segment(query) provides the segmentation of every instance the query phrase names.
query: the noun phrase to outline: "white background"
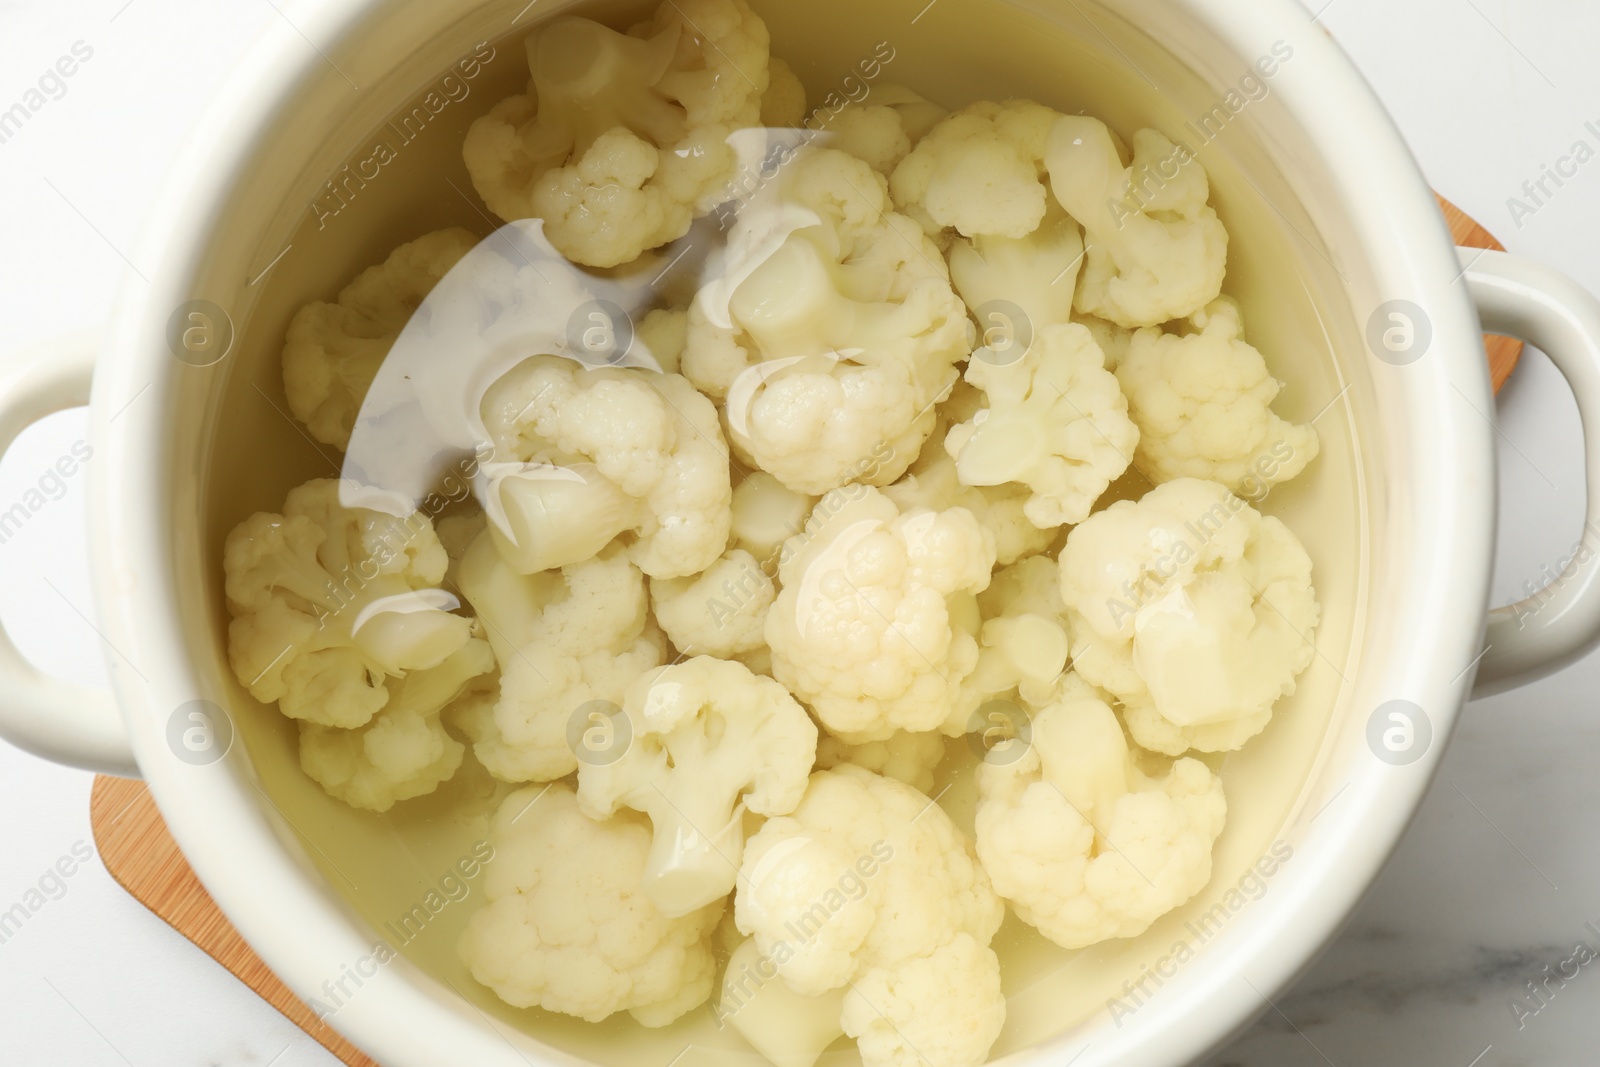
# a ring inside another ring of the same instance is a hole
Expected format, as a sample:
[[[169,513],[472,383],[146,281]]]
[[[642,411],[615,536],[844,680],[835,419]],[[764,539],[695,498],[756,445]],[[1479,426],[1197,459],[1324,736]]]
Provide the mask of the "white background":
[[[1425,1065],[1590,1063],[1600,977],[1585,973],[1519,1032],[1505,1002],[1525,978],[1568,956],[1587,919],[1600,919],[1600,861],[1593,846],[1600,809],[1600,730],[1591,695],[1600,689],[1600,659],[1590,659],[1550,681],[1469,708],[1436,784],[1400,851],[1342,940],[1219,1064],[1407,1063]],[[102,322],[118,285],[142,285],[128,252],[173,149],[254,33],[281,17],[268,0],[0,0],[0,110],[10,106],[77,40],[90,44],[95,55],[0,153],[0,351]],[[1319,19],[1350,52],[1394,114],[1434,185],[1498,233],[1511,249],[1557,265],[1600,292],[1600,160],[1590,164],[1535,216],[1515,226],[1505,200],[1583,136],[1585,120],[1600,122],[1600,5],[1584,0],[1332,0]],[[334,1059],[119,889],[94,860],[0,952],[0,1064],[333,1066]],[[1532,352],[1500,400],[1502,523],[1496,596],[1507,601],[1577,539],[1582,513],[1580,431],[1573,402],[1549,362]],[[26,652],[49,670],[87,683],[104,679],[84,561],[82,475],[0,548],[0,619]],[[0,744],[0,911],[11,905],[78,840],[90,842],[87,774],[59,769]],[[32,429],[0,462],[0,511],[19,498],[87,430],[83,412],[65,412]]]

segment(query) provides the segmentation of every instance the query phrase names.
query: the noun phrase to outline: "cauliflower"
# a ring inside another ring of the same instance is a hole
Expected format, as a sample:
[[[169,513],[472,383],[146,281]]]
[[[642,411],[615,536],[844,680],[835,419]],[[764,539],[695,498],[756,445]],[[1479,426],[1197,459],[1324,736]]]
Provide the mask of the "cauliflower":
[[[487,865],[484,884],[487,905],[471,916],[457,949],[474,978],[516,1008],[538,1007],[597,1022],[624,1010],[645,1027],[665,1026],[710,998],[716,965],[710,938],[724,909],[712,904],[677,918],[662,915],[640,889],[650,847],[650,828],[644,819],[626,811],[600,823],[583,815],[571,787],[559,781],[540,788],[524,788],[507,797],[494,816],[490,836],[495,859]]]
[[[817,730],[803,709],[776,681],[755,675],[739,663],[700,656],[645,674],[629,689],[623,707],[631,734],[620,758],[584,763],[579,769],[579,803],[592,818],[605,818],[622,806],[648,814],[654,828],[654,842],[643,873],[643,890],[654,906],[667,916],[684,915],[721,899],[733,890],[743,847],[743,809],[767,816],[785,815],[799,803],[816,754]]]
[[[963,484],[991,486],[1018,481],[1033,491],[1023,508],[1028,519],[1041,529],[1082,522],[1106,487],[1129,467],[1140,433],[1128,416],[1128,404],[1114,376],[1104,368],[1103,356],[1086,327],[1069,323],[1039,329],[1027,351],[1007,362],[976,357],[967,365],[966,380],[984,391],[988,406],[970,420],[950,428],[944,446],[956,460],[957,472]]]
[[[740,940],[730,953],[716,1010],[717,1024],[727,1022],[775,1067],[813,1067],[825,1049],[843,1034],[841,1019],[846,991],[842,988],[817,997],[798,995],[776,976],[776,972],[753,939]]]
[[[793,992],[814,997],[848,986],[840,1021],[845,1032],[858,1039],[865,1067],[909,1067],[921,1057],[927,1067],[975,1067],[984,1060],[1003,1023],[1006,1005],[999,988],[999,962],[988,946],[1003,917],[1003,908],[966,840],[942,809],[910,786],[851,765],[815,773],[794,814],[769,820],[749,841],[735,898],[735,920]]]
[[[303,770],[332,796],[356,807],[383,813],[397,801],[427,794],[452,777],[462,762],[464,746],[449,736],[440,723],[441,711],[477,679],[495,670],[490,646],[474,638],[437,667],[412,672],[396,683],[384,708],[364,726],[350,731],[302,721],[300,725],[300,762]]]
[[[1013,100],[1002,103],[982,101],[957,110],[931,129],[896,168],[890,182],[895,204],[933,235],[950,227],[967,238],[982,234],[1022,239],[1039,229],[1047,208],[1043,161],[1056,111],[1031,101]]]
[[[1183,478],[1157,487],[1138,501],[1120,501],[1074,528],[1060,554],[1060,587],[1071,627],[1073,669],[1087,681],[1111,692],[1124,706],[1124,719],[1137,744],[1174,756],[1190,749],[1209,752],[1237,749],[1266,726],[1278,697],[1294,692],[1295,679],[1315,655],[1312,639],[1320,612],[1311,583],[1311,562],[1297,539],[1278,518],[1261,515],[1221,484]]]
[[[995,359],[1007,359],[1011,346],[1025,352],[1034,336],[1047,326],[1072,322],[1072,305],[1079,270],[1085,254],[1079,227],[1057,206],[1051,204],[1038,230],[1019,238],[981,234],[969,239],[957,239],[949,246],[948,259],[953,285],[973,314]],[[1008,304],[1022,311],[1021,321],[1011,321],[1015,316]]]
[[[815,496],[848,482],[887,485],[903,473],[934,426],[934,408],[956,377],[955,365],[970,353],[967,318],[949,283],[944,260],[912,221],[889,210],[884,179],[861,161],[836,150],[801,148],[776,180],[758,190],[731,229],[728,276],[702,289],[691,309],[682,371],[702,392],[724,401],[729,438],[740,452],[796,492]]]
[[[668,578],[697,574],[717,560],[728,540],[732,494],[726,449],[713,406],[680,376],[632,369],[589,369],[556,356],[536,356],[523,361],[492,384],[480,406],[496,457],[482,468],[492,533],[504,559],[520,572],[533,573],[591,558],[618,534],[636,532],[628,554],[651,577]]]
[[[1154,327],[1138,330],[1116,371],[1141,434],[1135,464],[1155,484],[1187,476],[1215,481],[1255,499],[1273,486],[1298,475],[1320,450],[1314,427],[1287,423],[1269,408],[1282,385],[1271,376],[1260,352],[1243,340],[1239,307],[1229,298],[1220,298],[1192,316],[1193,333],[1167,334]]]
[[[961,483],[956,463],[944,446],[951,424],[974,418],[982,408],[982,392],[964,381],[957,381],[949,401],[939,407],[939,425],[906,475],[883,491],[903,512],[917,506],[937,511],[953,507],[966,508],[995,539],[997,563],[1004,565],[1045,550],[1057,531],[1036,526],[1023,511],[1031,491],[1025,486],[1010,482],[992,486],[969,486]]]
[[[995,558],[994,539],[964,508],[901,510],[879,490],[856,486],[830,492],[818,505],[803,534],[786,544],[779,572],[782,589],[768,614],[766,633],[775,677],[809,705],[829,731],[850,744],[887,739],[897,730],[926,731],[943,726],[977,658],[975,593],[988,585]]]
[[[383,263],[367,268],[340,292],[336,303],[312,302],[302,307],[291,320],[282,357],[284,386],[289,408],[317,441],[346,450],[362,403],[388,353],[412,315],[439,281],[478,243],[479,238],[465,229],[453,228],[431,233],[395,248]]]
[[[504,781],[544,781],[570,774],[579,763],[568,733],[575,716],[582,726],[587,711],[602,714],[614,709],[633,680],[662,662],[662,641],[648,624],[644,577],[619,548],[611,547],[593,559],[532,575],[521,575],[499,558],[492,535],[482,534],[468,548],[458,567],[458,585],[478,615],[501,670],[501,690],[496,702],[478,701],[464,707],[452,721],[473,739],[475,755],[491,774]]]
[[[732,537],[735,545],[749,553],[765,567],[776,567],[773,558],[786,540],[802,531],[817,498],[795,492],[764,471],[752,471],[734,488],[732,498]]]
[[[1127,327],[1147,326],[1190,315],[1218,297],[1225,272],[1228,234],[1208,203],[1209,190],[1206,174],[1186,146],[1176,146],[1156,130],[1142,129],[1134,135],[1132,166],[1124,170],[1110,130],[1095,118],[1062,115],[1051,130],[1045,160],[1055,198],[1086,230],[1086,256],[1074,302],[1078,309]]]
[[[637,323],[636,338],[649,352],[655,361],[657,369],[664,373],[674,374],[678,372],[687,332],[687,313],[680,309],[652,309]]]
[[[587,18],[553,17],[525,42],[532,79],[528,93],[503,100],[469,129],[462,154],[474,185],[491,211],[505,220],[542,217],[550,242],[573,262],[599,267],[614,267],[685,234],[693,218],[715,208],[736,165],[736,155],[726,142],[732,130],[757,125],[769,78],[768,32],[743,0],[666,0],[650,21],[621,34]]]
[[[705,571],[691,578],[651,579],[650,590],[657,621],[676,649],[687,655],[710,655],[728,659],[763,646],[766,615],[775,596],[773,581],[749,552],[736,548],[724,554]]]
[[[1001,616],[1036,615],[1065,622],[1067,611],[1061,595],[1058,564],[1048,556],[1034,555],[995,570],[988,587],[977,595],[980,616],[986,621]]]
[[[824,127],[830,138],[825,143],[829,147],[845,152],[865,162],[887,179],[913,147],[931,128],[948,114],[946,110],[904,87],[889,82],[875,87],[861,102],[844,107]]]
[[[340,493],[354,488],[348,481],[312,480],[289,492],[281,514],[255,513],[228,535],[224,550],[225,592],[230,613],[229,660],[237,679],[258,701],[277,704],[284,715],[330,727],[353,729],[367,724],[390,701],[389,678],[437,667],[469,642],[472,622],[451,612],[457,599],[438,588],[448,562],[428,517],[420,512],[403,519],[340,504]]]
[[[1136,768],[1115,713],[1087,685],[1074,681],[1062,698],[1033,717],[1030,745],[1018,760],[988,760],[978,768],[980,799],[976,817],[977,852],[998,893],[1009,901],[1018,916],[1063,948],[1073,949],[1144,932],[1155,919],[1188,900],[1210,880],[1212,846],[1225,825],[1226,804],[1221,781],[1198,759],[1179,759],[1161,778],[1149,778]]]
[[[971,719],[988,701],[1015,692],[1029,707],[1040,708],[1054,699],[1066,669],[1069,651],[1065,606],[1059,594],[1059,565],[1045,556],[1033,556],[996,572],[988,589],[978,595],[978,607],[982,623],[978,632],[979,650],[977,666],[963,684],[962,694],[947,724],[948,732],[985,732],[990,728],[1016,725],[991,721],[989,715],[976,724]],[[1008,708],[1001,714],[1009,720],[1013,714]]]
[[[1082,325],[1089,330],[1104,355],[1107,368],[1115,371],[1126,357],[1134,331],[1098,317],[1074,311],[1071,321]]]
[[[783,59],[773,56],[769,58],[769,81],[761,101],[759,118],[761,126],[770,128],[799,127],[805,118],[806,108],[805,89],[790,66]]]
[[[998,961],[993,951],[969,934],[963,932],[927,956],[894,969],[872,968],[853,984],[846,996],[840,1026],[856,1040],[865,1067],[972,1067],[984,1063],[1003,1026],[1006,1012]]]
[[[819,739],[816,763],[817,770],[826,770],[845,764],[851,764],[907,784],[925,794],[931,793],[934,785],[934,771],[945,755],[945,738],[941,733],[897,731],[887,739],[849,746],[832,735],[823,734]]]

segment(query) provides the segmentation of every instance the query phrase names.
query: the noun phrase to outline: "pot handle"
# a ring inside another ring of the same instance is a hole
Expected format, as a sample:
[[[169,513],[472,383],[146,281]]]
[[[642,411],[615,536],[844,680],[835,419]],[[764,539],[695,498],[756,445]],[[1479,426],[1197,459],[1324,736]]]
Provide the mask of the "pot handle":
[[[74,767],[128,777],[138,777],[138,771],[118,708],[109,689],[86,687],[50,676],[29,662],[0,627],[0,738],[36,755]],[[0,456],[30,426],[54,412],[88,404],[99,335],[93,332],[58,338],[6,361],[0,376]]]
[[[1543,350],[1563,375],[1576,398],[1584,432],[1587,496],[1584,543],[1600,531],[1600,300],[1565,275],[1549,267],[1505,252],[1458,249],[1468,289],[1486,332],[1514,336]],[[1600,561],[1573,560],[1553,584],[1532,597],[1490,611],[1472,698],[1487,696],[1534,681],[1579,659],[1600,643]]]

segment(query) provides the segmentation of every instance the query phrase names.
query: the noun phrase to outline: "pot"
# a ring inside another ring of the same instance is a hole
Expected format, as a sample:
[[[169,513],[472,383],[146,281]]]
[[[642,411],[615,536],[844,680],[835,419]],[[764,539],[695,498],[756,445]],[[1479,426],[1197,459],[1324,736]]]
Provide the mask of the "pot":
[[[852,57],[893,52],[892,78],[952,99],[1028,94],[1070,112],[1086,106],[1121,130],[1154,123],[1201,154],[1232,237],[1229,289],[1242,297],[1253,338],[1289,385],[1279,409],[1318,424],[1324,455],[1270,504],[1307,542],[1325,611],[1315,663],[1268,733],[1224,770],[1235,819],[1218,848],[1216,877],[1200,900],[1139,939],[1063,956],[1017,950],[1008,972],[1012,1019],[995,1052],[1021,1062],[1171,1065],[1204,1055],[1259,1014],[1332,937],[1383,864],[1418,805],[1464,701],[1559,670],[1600,637],[1597,571],[1575,568],[1536,600],[1489,611],[1496,480],[1492,398],[1480,332],[1516,335],[1549,353],[1573,388],[1587,431],[1589,523],[1600,517],[1600,303],[1559,274],[1508,254],[1454,250],[1425,181],[1391,121],[1346,57],[1292,0],[965,0],[857,5],[756,5],[822,106],[855,90],[836,79]],[[407,941],[395,923],[471,854],[485,818],[482,782],[451,783],[441,801],[379,818],[333,804],[297,769],[291,723],[252,707],[226,666],[220,552],[227,528],[254,509],[275,507],[290,486],[338,467],[286,417],[276,361],[288,315],[407,238],[450,223],[489,229],[457,160],[466,123],[526,79],[514,36],[567,3],[331,0],[290,9],[218,99],[180,157],[147,229],[148,286],[127,290],[103,336],[69,338],[15,359],[0,384],[0,447],[53,410],[91,403],[91,567],[115,693],[87,690],[45,677],[0,638],[0,736],[61,763],[146,779],[177,841],[217,903],[278,976],[387,1067],[465,1062],[491,1067],[575,1061],[666,1063],[691,1043],[740,1063],[753,1056],[701,1016],[661,1033],[513,1013],[471,982],[449,948],[470,907],[448,891],[429,943]],[[424,184],[400,178],[372,150],[378,130],[415,158],[441,161]],[[433,89],[446,106],[385,127]]]

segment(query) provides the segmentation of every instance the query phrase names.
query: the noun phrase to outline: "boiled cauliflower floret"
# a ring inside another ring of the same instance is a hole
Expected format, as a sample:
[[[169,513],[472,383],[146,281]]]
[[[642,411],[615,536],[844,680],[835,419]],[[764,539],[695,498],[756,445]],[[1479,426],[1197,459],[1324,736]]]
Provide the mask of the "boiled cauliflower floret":
[[[846,990],[842,988],[820,996],[806,996],[793,992],[776,974],[754,939],[740,939],[735,926],[731,934],[735,942],[730,952],[714,1016],[719,1026],[727,1022],[775,1067],[812,1067],[828,1047],[843,1034],[841,1020]],[[722,929],[732,926],[725,920]]]
[[[949,400],[939,407],[939,426],[926,443],[920,456],[901,480],[882,490],[903,512],[917,506],[938,511],[957,506],[967,509],[994,538],[997,563],[1004,565],[1043,551],[1055,536],[1056,529],[1038,527],[1025,515],[1024,506],[1032,494],[1026,486],[1009,482],[991,486],[971,486],[961,483],[956,463],[945,447],[946,436],[952,424],[974,418],[983,406],[983,393],[964,381],[958,381]]]
[[[928,956],[894,969],[875,968],[866,972],[846,993],[841,1021],[844,1031],[857,1039],[863,1064],[869,1067],[951,1067],[983,1064],[1003,1025],[1006,1011],[998,962],[993,951],[970,935],[963,932]]]
[[[1037,230],[1045,216],[1047,203],[1043,161],[1052,125],[1059,115],[1051,109],[1026,99],[1000,103],[981,101],[955,111],[928,132],[892,174],[891,186],[895,204],[933,234],[950,227],[966,238],[981,234],[1022,239]]]
[[[683,349],[686,342],[687,322],[687,312],[680,309],[652,309],[641,318],[636,327],[636,339],[648,349],[659,370],[668,374],[677,374]]]
[[[498,556],[492,537],[485,532],[467,550],[458,568],[459,588],[475,610],[501,669],[500,695],[495,703],[476,702],[454,720],[473,739],[477,759],[496,777],[504,781],[544,781],[568,775],[578,766],[578,756],[568,734],[576,717],[582,729],[596,714],[603,718],[615,709],[634,680],[663,661],[662,640],[647,623],[647,599],[643,575],[615,545],[594,559],[531,575],[518,574]]]
[[[848,986],[841,1017],[842,1029],[857,1040],[866,1067],[975,1067],[984,1060],[1003,1023],[1006,1005],[999,988],[999,962],[988,945],[1003,918],[1003,908],[966,840],[942,809],[910,786],[848,764],[815,774],[793,815],[771,819],[750,839],[734,901],[738,929],[750,935],[791,990],[814,997]]]
[[[941,733],[897,731],[887,739],[855,745],[849,745],[826,733],[819,738],[816,763],[817,769],[826,770],[845,764],[851,764],[907,784],[925,794],[931,793],[934,785],[934,771],[945,755],[945,738]]]
[[[724,554],[705,571],[691,578],[651,579],[650,588],[656,619],[674,647],[686,655],[710,655],[728,659],[764,645],[765,618],[775,596],[774,582],[750,553],[736,548]]]
[[[441,724],[441,711],[477,679],[494,671],[495,663],[489,644],[474,638],[436,668],[411,672],[394,685],[387,705],[366,725],[349,731],[303,721],[300,725],[300,762],[303,770],[331,795],[357,808],[383,812],[399,801],[430,793],[454,775],[464,757],[464,745],[450,737]]]
[[[828,135],[827,146],[847,153],[865,162],[887,179],[921,138],[949,112],[899,84],[885,83],[875,87],[863,101],[846,106],[823,127]]]
[[[954,287],[977,319],[984,346],[994,353],[991,359],[1006,360],[1014,346],[1018,353],[1027,349],[1032,338],[1047,326],[1072,321],[1072,307],[1078,274],[1084,258],[1083,240],[1077,225],[1052,201],[1038,229],[1020,238],[986,235],[953,241],[947,255]],[[1017,322],[1014,308],[1023,314]]]
[[[963,681],[962,698],[953,709],[946,730],[988,734],[987,730],[1016,727],[1014,722],[997,722],[988,714],[973,722],[973,715],[984,711],[987,702],[1014,693],[1031,708],[1042,707],[1054,699],[1063,680],[1070,649],[1065,606],[1059,595],[1059,565],[1045,556],[1033,556],[995,572],[990,587],[977,596],[982,623],[978,632],[979,656],[975,670]],[[1021,711],[1009,703],[998,714],[1008,721]]]
[[[1152,327],[1136,332],[1116,372],[1141,433],[1135,464],[1155,484],[1183,477],[1205,478],[1257,499],[1276,484],[1297,476],[1318,453],[1319,441],[1313,426],[1290,424],[1269,409],[1282,384],[1272,377],[1260,352],[1243,340],[1239,307],[1229,298],[1220,298],[1192,316],[1193,332],[1172,335]]]
[[[230,613],[229,661],[239,682],[261,703],[276,703],[286,716],[340,729],[353,729],[367,724],[390,701],[390,679],[438,666],[469,642],[471,621],[450,611],[458,602],[438,587],[448,562],[427,515],[418,512],[404,519],[340,503],[341,492],[354,484],[327,479],[309,481],[288,493],[282,514],[255,513],[230,532],[224,550],[225,589]]]
[[[1128,352],[1135,331],[1095,316],[1076,311],[1072,315],[1071,321],[1078,323],[1088,329],[1105,357],[1105,363],[1108,369],[1115,371]]]
[[[482,466],[492,533],[503,557],[518,570],[530,574],[590,558],[620,533],[636,533],[628,554],[650,576],[667,578],[698,574],[718,559],[729,538],[731,491],[727,453],[713,406],[679,375],[618,368],[590,369],[556,356],[538,356],[525,360],[490,386],[480,408],[495,449],[494,461]]]
[[[943,726],[977,660],[975,593],[987,586],[995,558],[993,538],[963,507],[940,511],[916,508],[903,512],[879,490],[854,485],[823,497],[803,534],[787,544],[779,573],[782,589],[769,612],[766,633],[775,677],[810,706],[827,730],[851,744],[886,739],[897,730],[927,731]]]
[[[1311,561],[1294,535],[1278,518],[1261,515],[1221,484],[1181,478],[1157,487],[1138,501],[1120,501],[1074,528],[1060,554],[1061,591],[1071,625],[1073,669],[1089,682],[1111,692],[1124,707],[1124,718],[1136,743],[1166,754],[1237,749],[1266,726],[1278,698],[1294,691],[1296,678],[1316,654],[1312,640],[1320,612],[1311,583]]]
[[[1205,171],[1185,146],[1176,146],[1156,130],[1142,129],[1134,135],[1132,166],[1125,169],[1109,129],[1096,118],[1062,115],[1052,129],[1045,158],[1054,197],[1085,229],[1086,256],[1075,299],[1077,309],[1128,327],[1147,326],[1190,315],[1218,296],[1225,271],[1228,234],[1208,203],[1209,187]]]
[[[727,277],[702,289],[691,309],[682,373],[706,394],[723,401],[730,440],[741,454],[797,492],[814,495],[853,481],[882,486],[895,480],[910,465],[935,423],[934,407],[956,378],[955,364],[970,353],[967,318],[949,283],[944,260],[911,220],[890,210],[883,178],[858,159],[831,149],[802,148],[774,181],[762,187],[740,213],[731,233]]]
[[[1036,527],[1049,528],[1082,522],[1106,487],[1129,467],[1140,433],[1128,415],[1128,405],[1115,376],[1104,368],[1103,355],[1085,326],[1068,323],[1039,329],[1027,351],[1005,362],[975,356],[966,369],[965,380],[983,390],[988,405],[969,421],[952,427],[944,442],[963,484],[992,486],[1017,481],[1033,490],[1023,510]]]
[[[603,268],[623,264],[686,233],[693,218],[717,205],[736,165],[735,154],[726,142],[732,130],[757,125],[769,77],[768,30],[743,0],[667,0],[651,20],[622,34],[584,17],[556,16],[526,40],[531,81],[529,93],[504,99],[469,129],[463,153],[475,187],[491,210],[505,220],[539,217],[552,244],[574,262]]]
[[[806,99],[804,87],[792,69],[784,60],[774,56],[769,58],[769,82],[761,100],[759,120],[762,126],[767,128],[798,127],[804,121],[806,110]]]
[[[1221,782],[1200,760],[1180,758],[1163,777],[1149,778],[1136,768],[1115,713],[1088,686],[1079,683],[1032,719],[1030,744],[1019,759],[986,761],[978,770],[980,798],[976,819],[977,852],[997,891],[1025,921],[1063,948],[1073,949],[1142,933],[1159,917],[1188,900],[1210,880],[1212,846],[1225,825],[1226,804]]]
[[[316,440],[343,450],[347,448],[357,416],[382,363],[412,315],[435,286],[480,240],[465,229],[453,228],[431,233],[395,248],[383,263],[367,268],[340,292],[336,303],[312,302],[302,307],[291,320],[282,357],[285,392],[289,408]]]
[[[815,757],[817,730],[804,710],[783,687],[771,679],[755,675],[740,663],[699,656],[645,674],[628,690],[623,707],[629,731],[621,757],[582,763],[579,769],[579,802],[586,815],[603,819],[624,806],[647,814],[653,824],[654,842],[643,873],[643,891],[661,913],[676,917],[722,899],[733,890],[743,848],[743,811],[774,817],[791,812],[800,801]]]
[[[789,538],[801,532],[817,498],[792,491],[765,471],[752,471],[733,489],[731,534],[736,547],[750,553],[769,573],[776,568],[775,556]]]
[[[706,1000],[712,991],[716,966],[710,937],[724,909],[715,903],[678,918],[661,915],[640,888],[652,837],[647,821],[628,811],[598,823],[581,814],[574,792],[563,782],[511,793],[496,812],[489,837],[496,856],[487,866],[483,888],[488,904],[470,918],[457,950],[475,978],[515,1008],[537,1007],[597,1022],[623,1010],[647,1027],[665,1026]]]

